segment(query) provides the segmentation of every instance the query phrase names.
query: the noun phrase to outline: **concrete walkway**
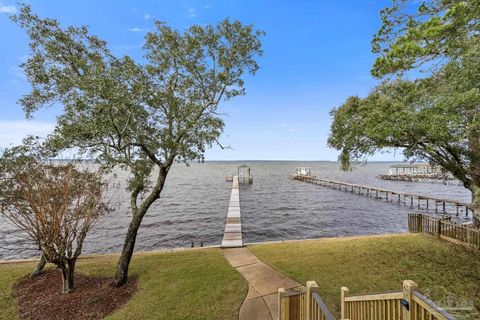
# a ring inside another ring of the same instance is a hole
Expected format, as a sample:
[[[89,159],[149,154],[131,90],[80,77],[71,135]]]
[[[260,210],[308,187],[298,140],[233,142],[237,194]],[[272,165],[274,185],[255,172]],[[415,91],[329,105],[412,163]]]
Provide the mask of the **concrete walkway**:
[[[304,288],[295,281],[276,271],[261,261],[245,246],[240,248],[234,248],[222,249],[226,260],[247,280],[249,287],[249,291],[240,309],[239,320],[278,320],[278,289],[281,288],[296,290],[300,290]]]

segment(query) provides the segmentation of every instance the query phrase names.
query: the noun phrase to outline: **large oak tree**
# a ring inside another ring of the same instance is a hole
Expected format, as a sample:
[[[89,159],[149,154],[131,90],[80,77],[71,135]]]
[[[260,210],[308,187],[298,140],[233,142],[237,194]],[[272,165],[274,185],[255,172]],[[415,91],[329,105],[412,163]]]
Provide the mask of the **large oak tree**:
[[[417,2],[405,0],[395,0],[392,6],[382,11],[383,25],[373,40],[373,50],[379,55],[372,69],[372,74],[383,81],[365,98],[352,96],[341,106],[332,111],[333,119],[328,145],[341,150],[340,159],[345,170],[350,165],[380,150],[399,147],[407,159],[426,160],[439,166],[459,179],[472,194],[471,207],[474,211],[475,222],[480,223],[480,28],[480,2],[475,0],[462,1],[436,0]]]
[[[63,109],[54,132],[48,139],[47,145],[53,150],[75,148],[96,158],[106,167],[121,166],[131,173],[129,180],[130,202],[132,218],[126,236],[113,283],[116,287],[125,284],[128,276],[128,268],[134,249],[136,237],[143,218],[153,203],[159,199],[169,171],[175,160],[185,161],[203,156],[205,148],[217,143],[225,125],[217,110],[220,102],[244,94],[244,77],[247,73],[255,74],[258,68],[256,58],[262,54],[260,37],[263,33],[237,21],[224,20],[216,25],[192,26],[183,32],[176,31],[159,21],[155,21],[155,30],[146,34],[144,48],[145,53],[144,60],[138,62],[127,56],[115,57],[109,49],[106,42],[90,34],[87,27],[61,27],[57,20],[40,18],[32,12],[29,6],[22,6],[20,13],[13,18],[30,36],[30,54],[27,62],[22,66],[32,87],[31,92],[19,99],[28,117],[39,109],[54,104],[61,105]]]

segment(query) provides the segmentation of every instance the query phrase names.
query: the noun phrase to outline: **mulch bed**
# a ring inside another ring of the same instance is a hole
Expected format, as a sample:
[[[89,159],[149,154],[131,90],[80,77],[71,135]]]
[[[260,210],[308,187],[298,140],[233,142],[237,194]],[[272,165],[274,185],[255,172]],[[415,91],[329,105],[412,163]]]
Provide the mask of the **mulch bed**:
[[[119,288],[115,288],[110,285],[112,279],[108,278],[88,277],[82,274],[76,273],[75,278],[75,292],[67,294],[61,294],[61,275],[59,269],[52,269],[34,278],[25,278],[16,283],[14,287],[14,294],[17,299],[18,311],[20,319],[74,319],[78,320],[91,319],[101,319],[122,306],[131,298],[137,289],[137,277],[130,278],[128,284]]]

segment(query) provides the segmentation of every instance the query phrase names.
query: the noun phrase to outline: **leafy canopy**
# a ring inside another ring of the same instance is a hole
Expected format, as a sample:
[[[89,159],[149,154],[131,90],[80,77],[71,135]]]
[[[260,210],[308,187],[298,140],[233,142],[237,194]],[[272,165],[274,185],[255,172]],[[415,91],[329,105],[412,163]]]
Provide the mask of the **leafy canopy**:
[[[382,26],[372,40],[373,52],[379,55],[372,68],[372,74],[377,77],[398,73],[411,69],[442,65],[443,63],[453,60],[461,59],[462,55],[469,49],[472,41],[478,41],[480,29],[480,2],[475,0],[460,1],[456,0],[430,0],[426,1],[398,0],[393,0],[391,6],[386,8],[381,11]]]
[[[160,21],[155,22],[156,31],[147,33],[145,40],[145,63],[140,63],[127,56],[116,58],[108,48],[106,42],[89,34],[87,26],[62,28],[57,20],[43,19],[32,13],[29,6],[23,6],[19,15],[13,18],[30,36],[30,58],[22,65],[33,90],[19,100],[28,116],[32,116],[37,109],[58,103],[64,108],[54,132],[48,139],[48,146],[55,151],[74,147],[95,157],[108,166],[122,165],[133,173],[130,183],[130,189],[140,191],[145,190],[154,167],[169,168],[174,160],[188,160],[201,157],[206,148],[217,142],[225,124],[216,109],[220,102],[245,93],[243,77],[247,73],[254,74],[259,69],[255,59],[262,54],[259,38],[263,33],[237,21],[224,20],[216,26],[193,26],[182,33],[172,29]]]
[[[416,12],[411,13],[410,1],[395,1],[393,6],[382,11],[383,26],[373,41],[374,51],[380,54],[372,69],[373,75],[386,76],[410,70],[418,66],[435,64],[429,75],[415,80],[409,80],[405,77],[386,78],[365,98],[351,97],[340,107],[332,111],[333,121],[328,144],[341,151],[340,159],[344,169],[350,168],[352,164],[380,150],[391,148],[401,148],[406,158],[427,160],[440,166],[463,182],[468,189],[475,190],[480,184],[480,91],[479,82],[480,78],[479,7],[478,1],[439,1],[423,1]]]

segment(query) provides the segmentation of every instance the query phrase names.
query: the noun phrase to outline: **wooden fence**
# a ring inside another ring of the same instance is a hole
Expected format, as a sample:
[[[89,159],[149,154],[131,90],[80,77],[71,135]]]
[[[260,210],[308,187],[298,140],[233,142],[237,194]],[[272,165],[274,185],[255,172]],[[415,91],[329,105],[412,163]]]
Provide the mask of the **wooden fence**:
[[[360,320],[424,320],[455,320],[452,316],[417,291],[417,285],[412,281],[406,279],[403,283],[403,290],[385,293],[352,296],[348,296],[348,288],[344,287],[341,290],[341,319]]]
[[[417,233],[421,232],[432,235],[435,235],[440,238],[463,246],[472,247],[480,250],[480,230],[451,222],[450,218],[440,219],[421,214],[412,213],[408,215],[408,227],[410,232]]]
[[[321,298],[318,292],[318,285],[313,281],[308,281],[305,290],[287,292],[282,288],[278,289],[279,309],[279,320],[335,320],[335,319]]]
[[[403,290],[381,293],[350,296],[348,288],[344,287],[341,288],[341,320],[456,320],[451,315],[421,294],[417,289],[417,283],[406,279],[403,283]],[[281,287],[278,291],[278,308],[279,320],[336,320],[321,298],[318,292],[318,285],[313,281],[308,281],[306,289],[294,291],[287,291]]]

